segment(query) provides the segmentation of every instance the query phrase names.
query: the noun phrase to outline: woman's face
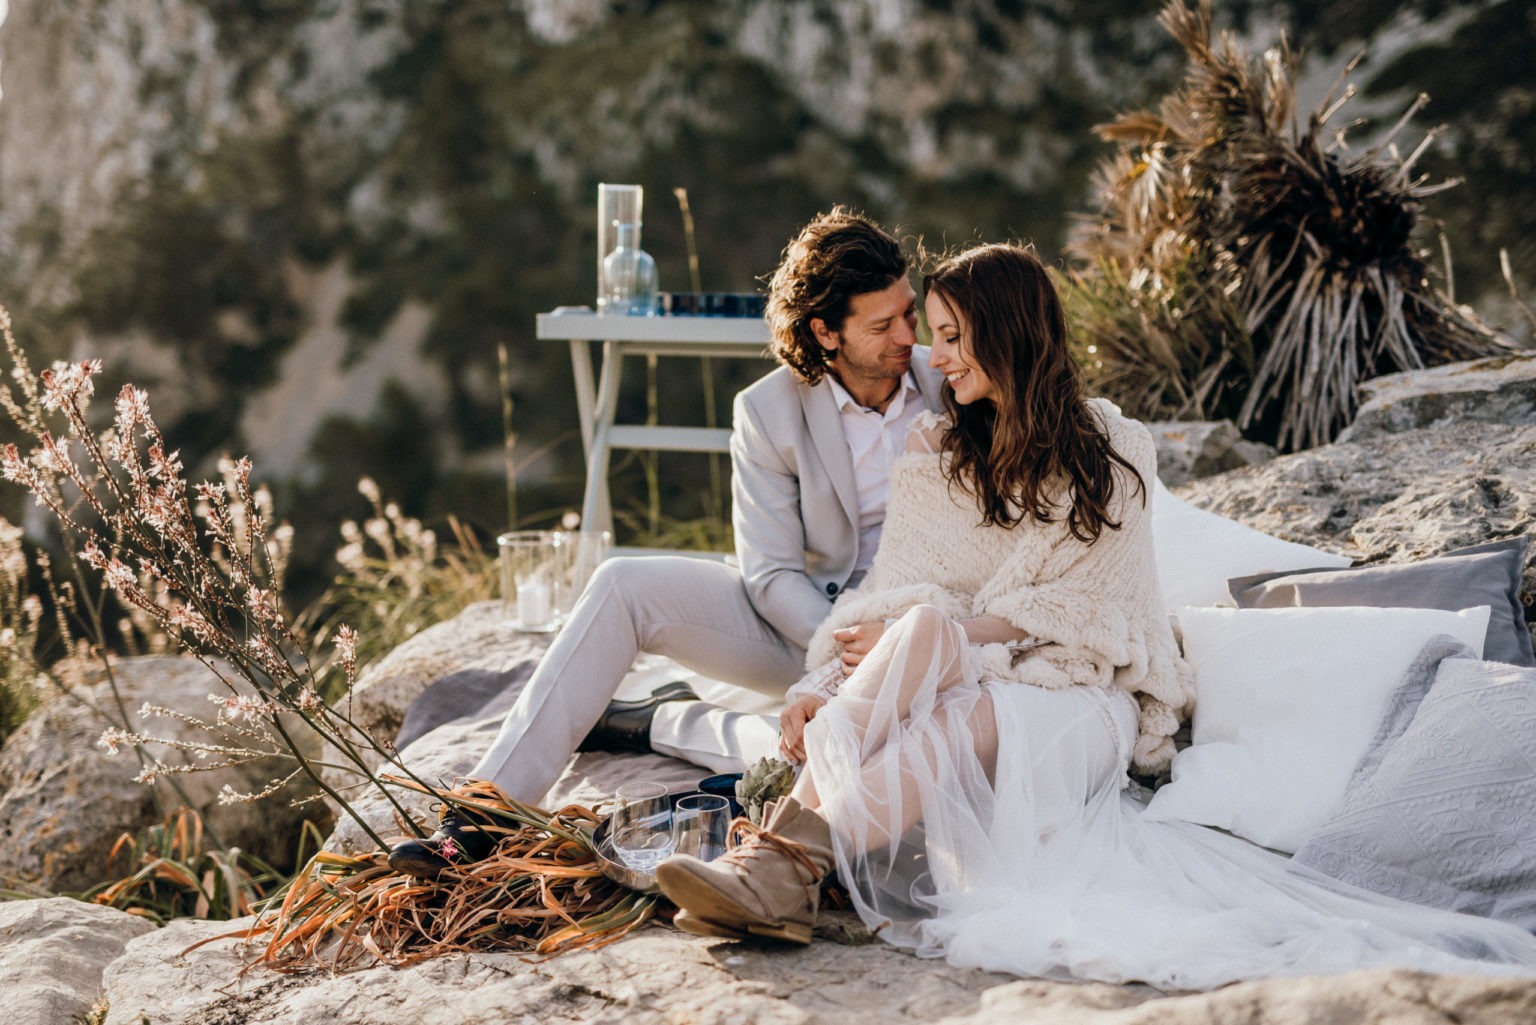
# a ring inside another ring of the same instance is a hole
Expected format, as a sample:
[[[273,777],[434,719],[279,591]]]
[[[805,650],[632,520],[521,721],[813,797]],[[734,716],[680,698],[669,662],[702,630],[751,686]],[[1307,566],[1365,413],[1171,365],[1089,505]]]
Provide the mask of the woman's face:
[[[944,374],[954,392],[956,402],[965,405],[979,401],[997,402],[997,386],[974,361],[971,354],[972,342],[970,325],[963,316],[950,310],[937,293],[930,293],[925,300],[926,316],[932,338],[930,365]]]

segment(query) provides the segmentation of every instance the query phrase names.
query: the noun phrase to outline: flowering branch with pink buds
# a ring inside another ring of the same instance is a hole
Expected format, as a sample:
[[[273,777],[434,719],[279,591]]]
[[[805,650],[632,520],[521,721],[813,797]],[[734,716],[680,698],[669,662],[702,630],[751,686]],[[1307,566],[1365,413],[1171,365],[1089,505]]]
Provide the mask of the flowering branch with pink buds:
[[[252,465],[244,458],[225,464],[224,480],[188,486],[178,450],[171,450],[151,414],[147,393],[129,383],[115,397],[113,427],[97,435],[87,417],[101,363],[95,360],[56,364],[33,379],[11,333],[8,315],[0,308],[0,323],[22,396],[0,390],[0,404],[36,445],[29,454],[10,443],[0,453],[0,476],[24,488],[58,520],[66,540],[128,608],[149,621],[214,672],[237,695],[227,710],[249,722],[258,720],[274,744],[211,745],[204,755],[219,754],[222,761],[284,752],[298,761],[293,775],[305,774],[383,849],[386,844],[320,774],[319,767],[292,732],[297,721],[321,736],[339,755],[343,767],[379,790],[407,823],[412,820],[371,767],[379,758],[392,762],[396,754],[352,720],[343,709],[320,700],[316,671],[280,602],[281,558],[270,520],[270,499],[252,485]],[[355,682],[357,634],[342,626],[333,639],[348,691]],[[109,731],[108,746],[154,740]],[[231,672],[255,688],[256,699],[238,694]],[[254,799],[276,788],[257,795],[225,794],[228,799]]]

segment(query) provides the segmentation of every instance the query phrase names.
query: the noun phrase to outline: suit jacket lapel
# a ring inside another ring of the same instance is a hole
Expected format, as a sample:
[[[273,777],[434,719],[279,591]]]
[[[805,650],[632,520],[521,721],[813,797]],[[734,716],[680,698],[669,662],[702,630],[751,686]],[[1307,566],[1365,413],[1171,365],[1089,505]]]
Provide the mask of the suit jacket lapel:
[[[812,444],[826,469],[838,499],[850,523],[857,532],[859,522],[857,490],[851,455],[844,433],[835,397],[830,386],[824,381],[816,385],[799,389],[806,422]]]

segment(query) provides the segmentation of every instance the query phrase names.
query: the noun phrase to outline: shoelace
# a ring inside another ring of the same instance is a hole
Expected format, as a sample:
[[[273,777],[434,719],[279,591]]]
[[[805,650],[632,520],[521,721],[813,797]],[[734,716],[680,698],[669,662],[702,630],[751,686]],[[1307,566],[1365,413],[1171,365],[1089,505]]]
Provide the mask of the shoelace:
[[[765,853],[765,848],[779,852],[796,868],[809,906],[814,910],[817,903],[819,885],[823,874],[812,861],[809,850],[804,844],[782,837],[744,818],[736,818],[731,824],[726,853],[716,860],[734,864],[746,869],[751,859]]]

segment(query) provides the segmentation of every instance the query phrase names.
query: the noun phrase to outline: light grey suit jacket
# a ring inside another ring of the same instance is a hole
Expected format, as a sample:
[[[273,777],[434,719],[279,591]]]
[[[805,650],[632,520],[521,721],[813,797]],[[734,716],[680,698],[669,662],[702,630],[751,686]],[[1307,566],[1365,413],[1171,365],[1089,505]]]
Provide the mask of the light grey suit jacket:
[[[736,395],[731,450],[733,469],[733,520],[736,552],[748,596],[758,614],[790,642],[804,649],[854,570],[858,544],[858,501],[852,461],[834,394],[826,381],[809,387],[783,366]],[[942,376],[928,366],[928,348],[915,346],[911,370],[922,400],[931,409],[940,411]]]

